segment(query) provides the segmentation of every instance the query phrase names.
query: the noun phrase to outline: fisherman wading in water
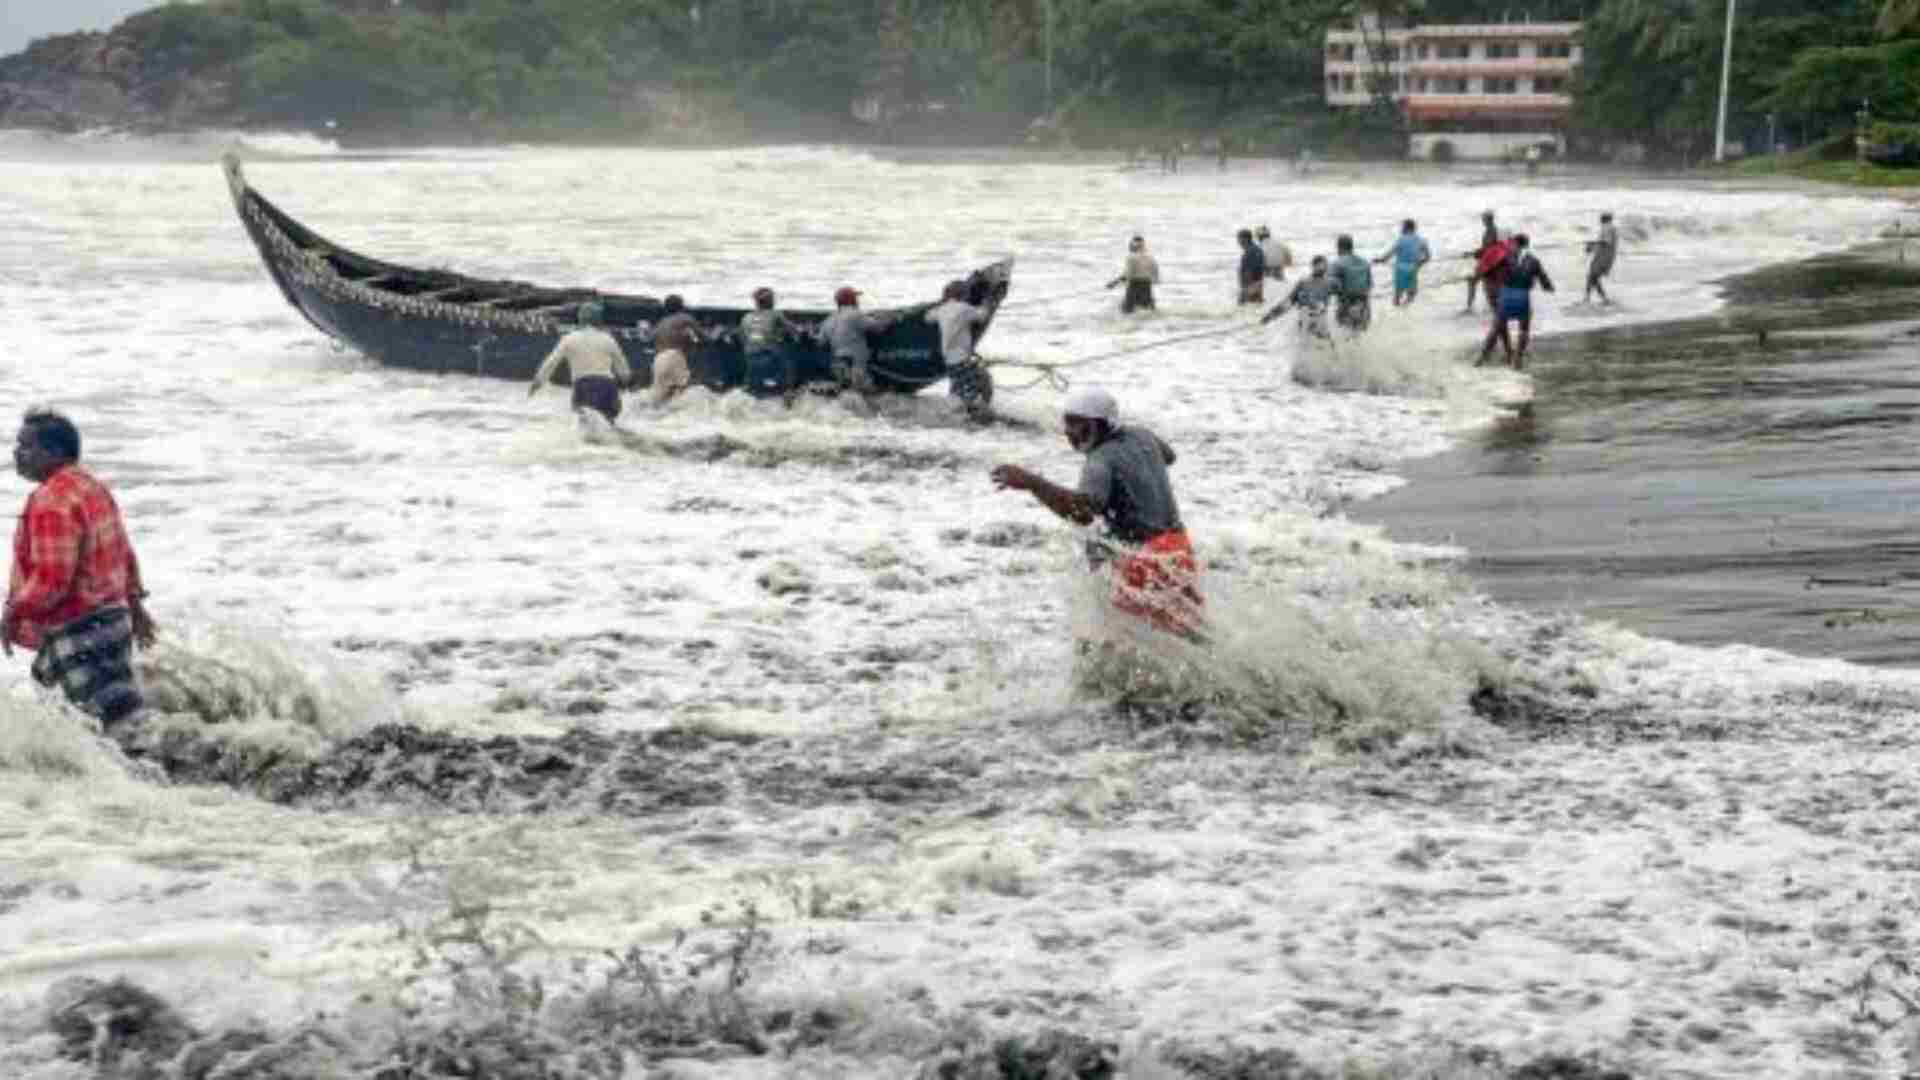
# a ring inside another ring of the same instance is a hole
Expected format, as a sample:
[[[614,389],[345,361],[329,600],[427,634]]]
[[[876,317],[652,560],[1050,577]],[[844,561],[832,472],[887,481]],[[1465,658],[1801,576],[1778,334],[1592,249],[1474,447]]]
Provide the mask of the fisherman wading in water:
[[[0,643],[9,657],[16,645],[36,651],[30,671],[38,684],[59,688],[71,703],[101,721],[107,733],[122,742],[138,728],[145,706],[132,665],[132,649],[152,647],[157,630],[143,603],[147,595],[136,558],[115,500],[105,486],[80,464],[81,442],[76,426],[60,413],[36,409],[23,417],[13,453],[17,473],[35,484],[16,525],[10,586],[0,622]]]
[[[1367,261],[1354,253],[1352,236],[1341,234],[1336,241],[1337,256],[1329,270],[1329,276],[1335,286],[1336,322],[1356,335],[1365,331],[1370,326],[1370,298],[1373,285],[1371,268]]]
[[[1479,247],[1465,257],[1476,259],[1476,269],[1467,275],[1468,293],[1465,311],[1469,313],[1473,310],[1476,290],[1481,286],[1483,274],[1481,268],[1485,265],[1487,253],[1502,243],[1495,221],[1494,211],[1489,209],[1482,213],[1483,231]],[[1498,304],[1495,288],[1490,286],[1486,291],[1490,307]]]
[[[865,314],[859,307],[860,292],[851,286],[841,286],[834,295],[836,311],[822,323],[820,332],[831,350],[833,370],[837,381],[863,395],[875,393],[876,388],[870,372],[871,354],[869,335],[882,333],[892,325],[892,320],[883,316]]]
[[[1122,314],[1129,314],[1137,309],[1156,310],[1153,287],[1159,280],[1157,261],[1146,251],[1144,239],[1135,235],[1129,242],[1129,250],[1120,275],[1106,285],[1110,289],[1123,283],[1127,286],[1121,306]]]
[[[580,326],[562,337],[534,375],[528,394],[531,399],[556,373],[563,362],[569,368],[572,385],[572,406],[575,410],[590,409],[600,414],[611,424],[622,412],[621,388],[633,378],[621,346],[601,325],[604,321],[604,306],[596,300],[580,304],[577,317]]]
[[[1525,233],[1514,235],[1506,260],[1496,303],[1495,317],[1476,366],[1489,360],[1496,342],[1504,347],[1506,361],[1517,370],[1523,368],[1530,341],[1531,292],[1536,283],[1548,293],[1556,290],[1544,267],[1528,249],[1529,239]],[[1508,322],[1518,320],[1520,330],[1517,354],[1508,332]]]
[[[1611,212],[1603,212],[1600,217],[1599,236],[1585,245],[1590,258],[1583,302],[1588,302],[1595,291],[1599,292],[1602,305],[1610,305],[1610,300],[1601,282],[1612,271],[1618,247],[1618,235]]]
[[[758,396],[781,395],[791,405],[798,390],[798,370],[797,359],[789,346],[792,340],[803,336],[803,332],[775,307],[775,294],[771,288],[759,287],[753,293],[755,309],[745,314],[740,321],[740,332],[745,351],[746,385],[749,392]]]
[[[1418,234],[1416,222],[1410,218],[1403,222],[1401,235],[1386,252],[1373,261],[1380,264],[1391,258],[1393,262],[1393,304],[1397,307],[1404,303],[1409,304],[1417,297],[1419,271],[1431,258],[1431,251],[1426,241]]]
[[[1155,628],[1193,640],[1201,639],[1203,600],[1197,588],[1198,570],[1189,538],[1181,520],[1168,471],[1176,456],[1169,445],[1145,427],[1119,424],[1117,403],[1109,392],[1089,387],[1072,394],[1063,407],[1065,434],[1070,446],[1087,456],[1077,490],[1059,486],[1017,465],[1004,464],[992,469],[991,478],[1000,489],[1027,492],[1057,516],[1083,526],[1103,519],[1109,539],[1089,542],[1089,558],[1095,568],[1106,567],[1112,578],[1111,602],[1118,610],[1147,621]]]
[[[665,404],[691,384],[690,361],[694,348],[704,340],[695,319],[684,310],[684,301],[677,293],[664,297],[663,307],[666,314],[656,327],[654,333],[655,352],[651,378],[651,399],[655,405]]]
[[[1262,324],[1270,323],[1289,309],[1297,309],[1299,313],[1299,326],[1303,332],[1325,339],[1330,337],[1325,318],[1326,309],[1336,287],[1328,273],[1328,264],[1325,256],[1317,255],[1311,260],[1309,276],[1300,279],[1286,297],[1262,316]]]

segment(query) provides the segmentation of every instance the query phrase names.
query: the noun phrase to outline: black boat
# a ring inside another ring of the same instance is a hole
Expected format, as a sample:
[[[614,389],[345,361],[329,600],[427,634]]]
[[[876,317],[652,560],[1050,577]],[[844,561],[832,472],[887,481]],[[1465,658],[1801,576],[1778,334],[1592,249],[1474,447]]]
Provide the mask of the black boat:
[[[237,157],[229,153],[222,162],[237,211],[270,274],[290,303],[320,331],[387,366],[530,381],[560,336],[575,327],[579,306],[590,299],[603,305],[607,327],[627,354],[639,386],[651,381],[653,325],[665,314],[659,298],[470,277],[449,271],[412,268],[368,258],[321,238],[250,187]],[[892,327],[873,338],[871,374],[879,390],[910,394],[949,377],[952,392],[971,408],[984,407],[991,398],[992,382],[983,364],[950,367],[942,354],[938,327],[921,317],[934,301],[873,312],[895,317]],[[745,358],[737,329],[745,307],[689,307],[685,309],[709,332],[689,363],[693,380],[718,392],[745,384]],[[835,382],[827,349],[812,332],[830,311],[786,310],[787,317],[807,333],[789,344],[802,383],[817,389],[829,389]],[[1009,289],[1012,258],[973,271],[964,278],[970,303],[995,311]]]

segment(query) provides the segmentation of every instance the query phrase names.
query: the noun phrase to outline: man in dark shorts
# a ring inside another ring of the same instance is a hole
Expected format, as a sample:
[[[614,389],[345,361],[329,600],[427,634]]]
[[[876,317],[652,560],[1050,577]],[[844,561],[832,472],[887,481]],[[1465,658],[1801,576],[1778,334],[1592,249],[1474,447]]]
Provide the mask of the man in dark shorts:
[[[1168,444],[1143,426],[1119,424],[1117,404],[1111,394],[1095,387],[1071,394],[1062,410],[1068,443],[1087,457],[1077,489],[1061,487],[1017,465],[1003,464],[992,469],[992,481],[1003,490],[1025,491],[1059,517],[1083,526],[1102,519],[1108,539],[1088,546],[1094,567],[1106,566],[1112,578],[1111,602],[1118,610],[1144,620],[1160,630],[1193,640],[1202,638],[1202,597],[1197,588],[1198,570],[1190,540],[1180,518],[1168,471],[1176,456]]]
[[[1476,366],[1489,360],[1496,342],[1504,347],[1506,361],[1517,370],[1523,368],[1530,341],[1531,293],[1536,283],[1549,293],[1556,290],[1544,267],[1529,249],[1529,238],[1523,233],[1513,236],[1495,302],[1495,317]],[[1520,329],[1517,353],[1508,334],[1508,322],[1518,320]]]
[[[601,325],[605,319],[604,306],[596,300],[580,304],[577,315],[578,327],[562,337],[534,375],[528,394],[530,399],[555,375],[563,363],[569,368],[572,385],[572,409],[589,409],[600,414],[611,424],[621,413],[621,388],[631,381],[632,375],[621,346]]]
[[[1259,304],[1264,302],[1264,282],[1267,268],[1263,252],[1255,241],[1252,231],[1248,229],[1240,229],[1236,236],[1243,252],[1238,265],[1237,277],[1239,290],[1238,304]]]

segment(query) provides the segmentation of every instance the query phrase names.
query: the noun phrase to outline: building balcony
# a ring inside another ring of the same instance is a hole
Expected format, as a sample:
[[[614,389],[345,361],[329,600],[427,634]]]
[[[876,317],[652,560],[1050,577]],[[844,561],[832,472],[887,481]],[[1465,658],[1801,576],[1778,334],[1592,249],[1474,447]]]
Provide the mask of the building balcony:
[[[1498,115],[1538,115],[1544,118],[1561,117],[1571,112],[1572,97],[1562,94],[1483,94],[1412,94],[1399,99],[1404,103],[1409,119],[1422,120]]]
[[[1394,75],[1457,77],[1489,76],[1494,77],[1534,76],[1569,77],[1579,62],[1574,58],[1521,57],[1511,58],[1425,59],[1390,61],[1385,66],[1388,73]],[[1364,59],[1349,61],[1328,59],[1324,65],[1326,74],[1338,75],[1342,74],[1369,75],[1378,70],[1378,65]]]

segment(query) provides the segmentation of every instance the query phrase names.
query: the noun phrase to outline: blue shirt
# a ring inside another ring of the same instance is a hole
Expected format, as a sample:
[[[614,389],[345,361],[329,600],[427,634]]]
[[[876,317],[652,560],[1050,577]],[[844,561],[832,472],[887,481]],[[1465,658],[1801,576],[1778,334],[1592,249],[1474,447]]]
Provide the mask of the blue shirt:
[[[1396,268],[1411,268],[1431,259],[1430,249],[1426,241],[1416,233],[1403,233],[1394,243],[1392,249]]]

